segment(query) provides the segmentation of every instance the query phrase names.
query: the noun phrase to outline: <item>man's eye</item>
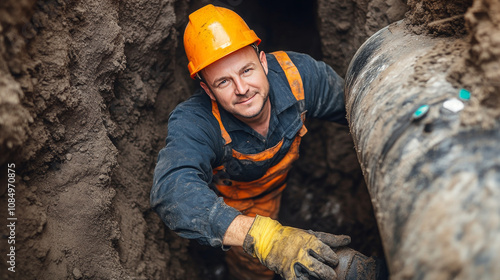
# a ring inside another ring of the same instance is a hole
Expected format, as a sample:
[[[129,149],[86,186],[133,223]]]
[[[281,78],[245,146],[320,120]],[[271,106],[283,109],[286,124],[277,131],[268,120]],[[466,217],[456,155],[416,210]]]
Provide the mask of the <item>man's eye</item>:
[[[247,73],[251,71],[252,69],[253,68],[248,68],[244,70],[244,73]]]
[[[227,82],[227,80],[223,80],[219,82],[217,86],[219,87],[224,86]]]

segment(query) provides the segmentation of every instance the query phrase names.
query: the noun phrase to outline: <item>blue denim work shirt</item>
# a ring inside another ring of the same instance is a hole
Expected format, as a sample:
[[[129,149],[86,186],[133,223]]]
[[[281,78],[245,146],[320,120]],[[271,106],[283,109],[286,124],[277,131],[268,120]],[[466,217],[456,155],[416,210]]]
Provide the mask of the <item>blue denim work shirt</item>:
[[[168,227],[184,238],[195,239],[202,244],[221,247],[224,235],[229,225],[240,212],[224,203],[223,198],[218,196],[210,187],[213,177],[213,169],[231,160],[225,152],[224,142],[218,122],[212,113],[211,100],[201,87],[195,94],[174,109],[169,118],[166,145],[159,153],[154,175],[154,181],[150,196],[151,205]],[[264,174],[269,167],[279,162],[288,151],[292,142],[302,126],[301,113],[306,110],[306,118],[317,118],[347,125],[343,90],[344,82],[334,70],[323,62],[317,61],[305,54],[286,52],[298,69],[303,82],[305,100],[297,101],[292,92],[284,72],[273,55],[267,54],[268,68],[268,78],[270,86],[269,97],[272,108],[268,133],[265,138],[219,106],[222,122],[232,140],[231,148],[245,154],[255,154],[273,147],[283,139],[285,140],[279,152],[271,159],[264,164],[247,164],[244,169],[237,166],[228,172],[231,179],[239,181],[251,181]]]

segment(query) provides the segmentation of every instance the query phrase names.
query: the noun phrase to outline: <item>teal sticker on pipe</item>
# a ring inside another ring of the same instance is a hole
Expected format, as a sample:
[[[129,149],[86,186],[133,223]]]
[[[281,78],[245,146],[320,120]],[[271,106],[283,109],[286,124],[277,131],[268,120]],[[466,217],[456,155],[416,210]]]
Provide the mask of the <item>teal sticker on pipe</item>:
[[[462,88],[459,92],[459,98],[463,100],[470,100],[470,96],[471,96],[470,92],[467,90]]]
[[[413,113],[412,117],[415,121],[416,120],[423,118],[426,115],[429,110],[429,105],[422,105]]]

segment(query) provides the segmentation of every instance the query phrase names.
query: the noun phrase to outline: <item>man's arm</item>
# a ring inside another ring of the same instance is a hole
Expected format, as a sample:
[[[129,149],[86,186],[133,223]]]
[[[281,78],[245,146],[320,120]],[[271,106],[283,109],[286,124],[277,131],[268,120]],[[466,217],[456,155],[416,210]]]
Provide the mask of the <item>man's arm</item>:
[[[223,140],[218,129],[217,119],[211,117],[211,105],[210,100],[206,94],[198,94],[176,108],[169,118],[168,133],[165,146],[159,153],[150,197],[151,205],[168,227],[184,238],[195,239],[202,244],[218,247],[223,245],[223,238],[231,222],[242,213],[224,203],[223,198],[217,196],[208,184],[212,179],[212,164],[217,164],[223,153]]]
[[[243,246],[244,241],[247,234],[253,223],[256,218],[242,215],[238,215],[229,226],[224,236],[223,240],[223,244],[227,246]]]

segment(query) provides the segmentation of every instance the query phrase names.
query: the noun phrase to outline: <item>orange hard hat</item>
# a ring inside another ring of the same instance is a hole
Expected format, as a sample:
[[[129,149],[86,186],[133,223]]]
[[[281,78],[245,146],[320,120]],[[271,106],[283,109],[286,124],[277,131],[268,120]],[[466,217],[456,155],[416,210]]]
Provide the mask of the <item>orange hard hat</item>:
[[[243,19],[236,13],[226,8],[214,6],[210,4],[197,10],[189,15],[189,22],[186,27],[184,35],[184,46],[187,57],[189,61],[188,68],[192,79],[198,72],[207,66],[225,56],[244,47],[256,43],[257,45],[262,41],[257,36],[254,31],[250,29]]]

